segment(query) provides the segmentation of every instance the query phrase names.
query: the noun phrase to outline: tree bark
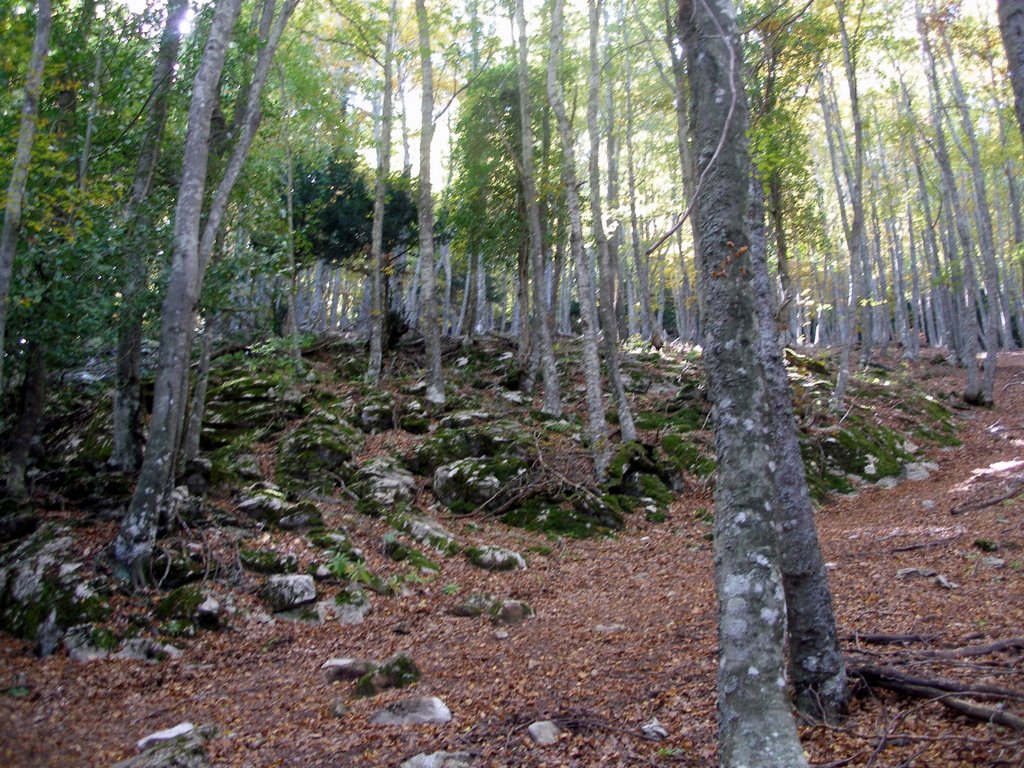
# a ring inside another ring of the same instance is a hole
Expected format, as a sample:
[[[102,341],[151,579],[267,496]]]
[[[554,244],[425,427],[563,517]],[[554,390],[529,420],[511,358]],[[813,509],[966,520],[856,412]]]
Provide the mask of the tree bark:
[[[3,227],[0,233],[0,394],[3,390],[4,344],[14,258],[17,247],[24,198],[39,109],[39,99],[44,68],[49,49],[50,34],[52,23],[52,0],[39,0],[38,5],[34,41],[27,74],[13,168],[7,190]]]
[[[562,414],[560,383],[553,348],[551,328],[548,322],[549,305],[546,288],[539,200],[536,182],[529,87],[527,35],[523,0],[516,0],[515,11],[515,21],[518,34],[518,82],[522,152],[522,180],[528,230],[529,261],[533,275],[533,303],[530,321],[532,344],[536,345],[535,353],[539,355],[544,391],[542,411],[556,417]]]
[[[141,582],[155,541],[161,498],[172,475],[175,453],[182,374],[187,369],[193,312],[198,295],[200,272],[199,236],[210,149],[211,119],[216,100],[217,89],[229,42],[240,8],[241,0],[220,0],[215,8],[203,55],[194,81],[175,219],[171,272],[162,308],[159,361],[155,384],[153,413],[146,450],[136,489],[114,544],[114,557],[130,571],[133,582]]]
[[[794,702],[798,710],[815,721],[836,722],[846,711],[848,696],[844,663],[839,646],[831,594],[816,531],[813,504],[808,490],[789,384],[782,351],[777,341],[777,323],[772,302],[772,287],[767,262],[764,229],[763,185],[754,173],[751,179],[750,206],[751,260],[759,336],[758,353],[765,377],[766,413],[773,454],[774,516],[778,533],[787,618],[790,680],[794,688]]]
[[[999,24],[1009,67],[1010,79],[1014,95],[1015,109],[1019,128],[1024,139],[1024,0],[997,0]]]
[[[384,320],[383,272],[384,268],[383,228],[388,180],[390,169],[393,88],[392,79],[396,44],[398,11],[397,0],[390,1],[383,70],[383,100],[379,138],[377,148],[377,168],[371,239],[371,299],[370,314],[369,359],[366,379],[368,383],[375,384],[379,381],[382,363]]]
[[[784,654],[785,604],[777,540],[771,512],[772,481],[765,378],[758,355],[758,333],[746,227],[750,166],[746,140],[747,110],[741,77],[742,63],[734,9],[730,1],[682,0],[679,7],[689,68],[696,157],[701,178],[697,208],[702,258],[700,279],[704,302],[704,365],[714,414],[718,468],[716,488],[715,579],[719,610],[719,761],[725,767],[794,768],[807,765],[786,695]]]
[[[604,411],[598,348],[599,326],[591,261],[585,248],[576,167],[573,132],[566,112],[561,84],[556,76],[561,54],[564,0],[555,0],[550,33],[550,51],[547,74],[547,96],[555,116],[562,149],[562,178],[565,189],[570,223],[570,244],[576,267],[576,278],[583,324],[583,365],[585,380],[588,420],[587,436],[595,465],[595,474],[598,479],[603,479],[609,461],[608,434]]]
[[[47,362],[47,351],[37,340],[31,340],[28,345],[23,383],[21,389],[18,417],[12,431],[6,480],[6,492],[9,497],[24,498],[27,494],[26,477],[32,442],[37,433],[41,419],[44,402]]]
[[[428,373],[427,400],[438,405],[445,403],[444,380],[441,353],[440,330],[436,292],[437,280],[436,275],[434,241],[434,216],[431,186],[431,147],[434,129],[433,109],[434,105],[429,21],[424,0],[416,0],[416,10],[418,24],[422,79],[420,158],[418,186],[419,247],[420,291],[421,312],[419,326],[424,337],[426,361]]]

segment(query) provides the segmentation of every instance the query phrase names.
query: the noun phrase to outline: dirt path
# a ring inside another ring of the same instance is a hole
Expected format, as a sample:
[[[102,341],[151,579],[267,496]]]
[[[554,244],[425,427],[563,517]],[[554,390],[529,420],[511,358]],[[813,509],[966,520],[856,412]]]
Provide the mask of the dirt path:
[[[304,625],[237,618],[231,630],[189,640],[183,658],[159,664],[107,660],[77,665],[60,656],[34,661],[20,643],[0,637],[0,687],[26,686],[29,696],[0,698],[0,763],[13,766],[105,766],[130,754],[136,738],[185,720],[218,725],[218,736],[209,744],[212,763],[219,766],[395,766],[418,751],[471,750],[488,766],[707,766],[714,762],[715,617],[706,491],[697,488],[673,507],[667,523],[639,523],[617,539],[552,545],[541,538],[479,521],[449,521],[462,537],[534,550],[526,572],[498,575],[478,571],[457,558],[445,561],[442,575],[398,598],[377,600],[362,626]],[[907,647],[845,642],[850,658],[1024,689],[1024,673],[1010,656],[966,659],[960,665],[928,666],[919,651],[1024,635],[1024,496],[954,517],[952,508],[1000,495],[1009,475],[1023,475],[1024,433],[1024,353],[1004,355],[997,384],[998,408],[960,412],[963,447],[931,452],[940,469],[925,480],[904,482],[893,489],[865,488],[855,497],[834,500],[818,516],[842,633],[934,634],[933,641]],[[1020,765],[1021,747],[988,726],[950,715],[943,707],[881,693],[856,698],[843,729],[807,728],[803,733],[811,761],[856,766]],[[403,694],[391,691],[372,699],[351,699],[341,720],[329,713],[333,701],[350,694],[345,684],[326,685],[319,670],[322,661],[337,656],[384,658],[399,650],[409,651],[424,673],[416,692],[441,696],[455,716],[443,726],[381,727],[367,724],[370,713]],[[446,610],[473,590],[530,602],[538,616],[502,634],[484,619],[454,618]],[[552,717],[569,729],[554,748],[532,747],[525,734],[528,723]],[[656,716],[671,735],[658,744],[639,738],[639,726]],[[349,518],[343,522],[379,534],[374,523]],[[951,391],[956,379],[935,378],[928,385]],[[909,567],[935,576],[896,575]],[[992,553],[981,551],[978,540],[996,546]]]

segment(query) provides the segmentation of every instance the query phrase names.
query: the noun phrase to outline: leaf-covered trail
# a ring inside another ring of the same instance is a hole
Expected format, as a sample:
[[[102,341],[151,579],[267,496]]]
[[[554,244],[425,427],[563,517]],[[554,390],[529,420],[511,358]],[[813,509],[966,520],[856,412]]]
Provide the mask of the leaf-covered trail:
[[[466,539],[506,544],[531,554],[528,570],[511,574],[486,574],[457,557],[444,561],[441,577],[412,587],[406,596],[377,600],[362,626],[265,623],[238,615],[230,631],[198,634],[181,658],[159,664],[106,660],[76,665],[61,654],[39,661],[25,654],[26,645],[0,637],[0,688],[27,687],[28,696],[4,696],[0,716],[0,759],[11,766],[104,766],[131,754],[136,738],[183,721],[217,724],[218,736],[208,745],[212,764],[220,766],[395,766],[413,754],[444,749],[474,751],[487,766],[703,766],[714,762],[715,611],[707,514],[713,503],[706,490],[694,487],[659,525],[638,521],[616,539],[556,544],[476,518],[444,521]],[[994,410],[959,411],[963,447],[928,452],[940,469],[925,480],[903,482],[894,488],[863,487],[855,497],[834,499],[817,517],[848,657],[852,662],[894,666],[918,674],[991,682],[1024,691],[1019,652],[937,662],[924,652],[1024,635],[1024,495],[954,516],[950,509],[1004,495],[1013,477],[1023,476],[1024,432],[1024,353],[1002,355]],[[1020,765],[1021,746],[1014,736],[949,714],[942,706],[878,692],[854,699],[851,716],[841,729],[804,728],[804,740],[813,763],[858,766]],[[415,691],[444,698],[455,718],[445,726],[369,726],[369,714],[405,693],[391,690],[371,699],[350,699],[348,684],[325,684],[319,666],[330,657],[349,656],[382,659],[401,649],[411,654],[424,674]],[[473,590],[530,602],[538,615],[521,625],[498,630],[485,619],[453,618],[447,610]],[[543,748],[530,744],[525,727],[539,719],[555,719],[567,729],[556,746]],[[853,639],[854,633],[934,635],[932,640],[906,645],[876,645]],[[958,386],[958,371],[920,364],[927,386],[949,392]],[[642,740],[639,726],[656,716],[671,735],[662,743]],[[360,518],[343,521],[379,536],[386,529],[375,521]],[[339,720],[329,712],[337,698],[346,698],[349,711]],[[238,607],[257,607],[256,595],[242,595]]]

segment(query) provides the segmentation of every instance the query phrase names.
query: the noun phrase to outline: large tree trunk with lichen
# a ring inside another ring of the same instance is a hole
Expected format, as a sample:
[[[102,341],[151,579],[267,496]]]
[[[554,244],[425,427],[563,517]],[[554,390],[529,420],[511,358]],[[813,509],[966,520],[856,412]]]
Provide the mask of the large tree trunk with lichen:
[[[774,516],[778,533],[782,575],[786,601],[790,680],[794,689],[794,703],[801,712],[817,721],[837,722],[846,710],[848,696],[845,667],[839,646],[830,588],[816,532],[813,504],[808,490],[788,380],[781,348],[777,342],[777,323],[771,300],[772,287],[767,264],[764,225],[765,216],[762,184],[756,176],[752,177],[750,204],[750,254],[760,335],[758,351],[765,375],[766,411],[773,452]]]
[[[114,544],[115,558],[130,570],[134,582],[141,579],[155,541],[160,503],[171,478],[177,443],[183,371],[187,371],[194,311],[200,283],[200,227],[210,148],[211,118],[216,100],[217,88],[232,31],[240,9],[240,0],[222,0],[216,6],[202,59],[194,81],[175,219],[171,270],[162,309],[159,359],[154,391],[154,405],[146,451],[135,491]]]
[[[49,49],[49,42],[52,23],[52,5],[50,0],[39,0],[34,41],[26,79],[19,130],[12,172],[8,184],[2,230],[0,230],[0,394],[3,389],[3,372],[5,332],[14,256],[17,246],[21,220],[22,209],[37,121],[43,72]]]
[[[785,598],[772,510],[772,450],[766,410],[769,406],[766,383],[758,352],[759,340],[746,225],[750,165],[746,137],[747,110],[741,77],[742,63],[734,9],[730,1],[681,0],[680,5],[693,107],[695,151],[702,181],[697,194],[697,220],[702,256],[700,282],[704,300],[704,365],[714,414],[717,464],[715,537],[715,579],[719,610],[719,760],[725,767],[793,768],[806,765],[784,685]]]

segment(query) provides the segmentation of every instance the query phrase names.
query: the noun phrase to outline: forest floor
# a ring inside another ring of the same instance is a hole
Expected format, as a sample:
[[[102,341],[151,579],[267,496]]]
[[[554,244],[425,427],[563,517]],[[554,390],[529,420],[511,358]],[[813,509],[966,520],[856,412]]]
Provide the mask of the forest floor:
[[[442,750],[475,752],[480,766],[706,766],[715,764],[716,615],[707,511],[714,505],[708,489],[697,484],[670,507],[667,521],[655,524],[633,515],[625,531],[612,538],[556,542],[481,518],[441,518],[454,532],[535,553],[527,570],[499,575],[474,568],[458,557],[445,561],[440,577],[414,586],[403,596],[378,601],[360,626],[238,620],[226,632],[203,632],[188,642],[184,656],[156,664],[109,659],[75,664],[62,653],[37,660],[28,644],[0,634],[0,690],[24,693],[0,697],[0,763],[10,766],[107,766],[132,754],[137,738],[183,721],[217,725],[207,753],[215,766],[395,766],[416,753]],[[962,447],[927,450],[940,468],[923,481],[905,480],[893,489],[867,485],[823,505],[817,519],[848,664],[892,667],[918,677],[945,678],[1024,691],[1023,641],[983,656],[955,650],[1024,636],[1024,352],[1001,355],[994,409],[957,409]],[[800,731],[811,763],[820,766],[1007,766],[1024,764],[1024,733],[957,715],[942,703],[861,685],[841,726],[803,726]],[[385,658],[404,649],[424,673],[414,691],[443,698],[454,715],[447,725],[373,726],[368,715],[406,693],[394,689],[371,699],[349,698],[347,684],[326,684],[320,666],[331,657]],[[484,619],[456,618],[447,613],[453,602],[476,590],[530,602],[537,616],[501,631]],[[912,369],[928,390],[960,390],[962,371],[921,362]],[[530,722],[552,719],[565,729],[557,744],[541,748],[526,735]],[[659,742],[644,740],[639,727],[655,716],[670,735]],[[98,546],[114,532],[109,523],[93,531]],[[339,720],[330,710],[339,697],[348,709]],[[371,533],[383,523],[366,518],[357,523]],[[903,643],[884,642],[884,636],[911,636]]]

